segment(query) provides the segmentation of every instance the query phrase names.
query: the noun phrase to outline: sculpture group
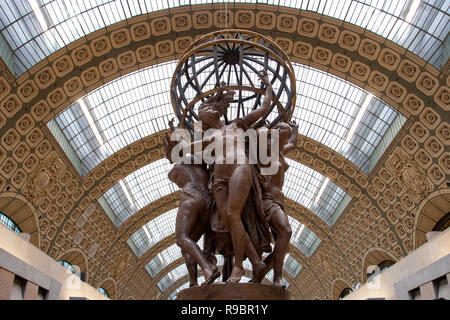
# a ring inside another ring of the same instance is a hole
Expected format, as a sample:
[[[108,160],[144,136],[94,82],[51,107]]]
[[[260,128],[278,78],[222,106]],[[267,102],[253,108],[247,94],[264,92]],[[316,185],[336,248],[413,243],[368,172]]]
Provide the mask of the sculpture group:
[[[274,136],[278,146],[276,155],[270,155],[272,159],[276,159],[275,163],[256,162],[249,161],[249,143],[239,143],[242,137],[239,133],[250,129],[268,114],[272,98],[272,87],[265,71],[260,71],[259,78],[265,90],[264,98],[261,105],[244,116],[226,123],[223,118],[234,99],[235,92],[221,88],[199,106],[198,115],[204,129],[213,133],[192,142],[178,134],[172,120],[169,124],[172,133],[165,136],[165,148],[166,156],[173,165],[168,178],[182,189],[176,222],[176,241],[182,252],[189,274],[190,286],[197,285],[197,265],[201,268],[206,284],[212,284],[221,274],[217,265],[216,253],[223,255],[222,281],[229,283],[238,283],[244,274],[243,262],[247,257],[252,265],[252,282],[259,284],[272,267],[274,271],[273,286],[283,287],[282,276],[283,263],[288,249],[292,231],[284,207],[284,197],[282,190],[285,173],[288,168],[285,155],[295,148],[298,128],[295,122],[288,123],[280,122],[272,128],[261,127],[257,130],[266,130],[269,137],[266,142],[268,150],[273,150],[269,145],[274,143]],[[215,152],[211,154],[213,161],[208,163],[197,160],[212,144],[216,144]],[[183,150],[190,150],[175,159],[173,151],[176,145],[183,146]],[[277,168],[270,174],[263,174],[265,167],[270,166]],[[203,251],[196,243],[204,236]],[[257,148],[262,147],[259,140]],[[273,250],[271,244],[273,238],[274,243]],[[268,253],[263,260],[263,253]],[[219,150],[216,146],[220,142]]]

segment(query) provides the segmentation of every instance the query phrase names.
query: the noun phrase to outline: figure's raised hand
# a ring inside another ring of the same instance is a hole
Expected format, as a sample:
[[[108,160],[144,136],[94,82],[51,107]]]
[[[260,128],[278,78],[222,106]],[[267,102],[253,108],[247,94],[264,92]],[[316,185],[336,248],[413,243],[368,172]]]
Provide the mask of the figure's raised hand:
[[[171,130],[172,131],[176,130],[175,129],[174,124],[175,118],[172,118],[168,123]]]
[[[298,125],[295,120],[291,120],[289,124],[293,130],[293,131],[297,132],[298,130]]]
[[[267,71],[263,70],[262,70],[258,73],[258,77],[261,81],[261,82],[267,86],[271,85],[268,77]]]

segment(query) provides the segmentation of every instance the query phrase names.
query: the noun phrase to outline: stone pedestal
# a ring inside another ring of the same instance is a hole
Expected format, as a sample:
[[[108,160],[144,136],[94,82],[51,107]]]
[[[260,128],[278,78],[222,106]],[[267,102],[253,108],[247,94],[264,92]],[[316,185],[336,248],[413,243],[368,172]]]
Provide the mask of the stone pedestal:
[[[185,289],[179,292],[177,295],[177,300],[290,300],[290,294],[288,290],[265,284],[245,283],[240,283],[230,284],[221,282],[217,282],[210,285],[198,286]]]

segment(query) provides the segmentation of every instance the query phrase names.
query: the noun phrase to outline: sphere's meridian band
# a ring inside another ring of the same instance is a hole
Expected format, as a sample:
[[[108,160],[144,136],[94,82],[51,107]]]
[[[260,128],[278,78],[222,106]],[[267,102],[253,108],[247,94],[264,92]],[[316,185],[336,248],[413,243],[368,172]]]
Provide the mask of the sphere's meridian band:
[[[178,119],[180,127],[193,129],[193,121],[199,119],[193,107],[207,97],[215,93],[221,88],[225,90],[234,90],[237,94],[237,107],[234,112],[248,112],[250,105],[252,110],[260,104],[264,91],[256,86],[255,80],[249,73],[255,74],[262,70],[266,71],[272,84],[277,83],[274,89],[270,114],[276,107],[278,114],[270,121],[270,127],[280,121],[289,122],[294,110],[296,101],[296,84],[294,71],[289,59],[282,49],[270,39],[262,35],[252,31],[237,29],[228,29],[210,33],[199,38],[188,46],[177,64],[171,83],[170,97],[174,112]],[[244,81],[249,82],[250,86],[243,83]]]

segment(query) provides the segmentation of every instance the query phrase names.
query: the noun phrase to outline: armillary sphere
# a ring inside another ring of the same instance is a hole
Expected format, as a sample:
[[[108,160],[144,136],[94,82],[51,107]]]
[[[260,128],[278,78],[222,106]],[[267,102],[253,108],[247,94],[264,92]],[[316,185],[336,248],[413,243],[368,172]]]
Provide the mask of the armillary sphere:
[[[228,110],[225,119],[226,123],[236,118],[243,116],[260,105],[262,101],[264,92],[257,75],[262,70],[266,71],[272,84],[273,90],[273,97],[269,114],[255,126],[259,126],[268,121],[271,127],[280,121],[289,121],[291,117],[295,106],[296,94],[295,80],[293,68],[286,54],[269,38],[258,33],[246,30],[234,29],[228,29],[210,33],[199,38],[188,47],[179,61],[172,79],[171,88],[171,102],[181,127],[187,128],[192,131],[194,127],[193,123],[198,120],[197,110],[199,105],[222,87],[236,92],[235,99]]]

